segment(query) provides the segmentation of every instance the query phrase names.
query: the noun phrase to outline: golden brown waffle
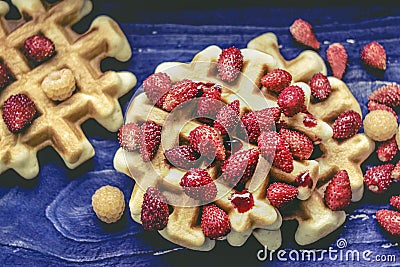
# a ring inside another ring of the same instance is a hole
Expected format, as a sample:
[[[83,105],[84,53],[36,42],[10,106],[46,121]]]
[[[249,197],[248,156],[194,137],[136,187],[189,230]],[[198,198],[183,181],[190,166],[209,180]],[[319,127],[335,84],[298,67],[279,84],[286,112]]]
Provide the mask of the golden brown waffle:
[[[330,78],[333,92],[324,107],[311,101],[311,92],[307,83],[314,73],[320,72],[326,75],[326,68],[322,59],[314,51],[306,51],[291,61],[286,61],[279,52],[276,36],[272,32],[251,40],[247,48],[241,50],[244,60],[241,76],[231,84],[224,83],[217,77],[216,63],[222,50],[216,46],[211,46],[198,53],[189,64],[175,62],[161,63],[154,72],[166,72],[173,82],[185,79],[191,79],[195,81],[212,82],[222,85],[222,98],[224,102],[229,103],[235,100],[240,100],[240,115],[249,110],[258,110],[265,107],[261,103],[265,100],[269,106],[276,106],[276,96],[268,93],[260,84],[260,78],[273,69],[280,68],[290,71],[293,77],[293,83],[301,87],[305,93],[307,108],[316,118],[316,127],[306,127],[303,122],[305,114],[300,113],[291,118],[281,115],[281,119],[291,127],[304,133],[321,146],[323,153],[321,157],[315,160],[294,160],[294,170],[290,173],[286,173],[276,167],[266,168],[258,163],[254,176],[245,185],[253,195],[257,204],[247,212],[239,213],[234,209],[229,199],[232,192],[216,182],[219,194],[214,203],[225,211],[230,219],[232,230],[225,239],[233,246],[242,246],[252,233],[264,245],[271,249],[277,249],[281,244],[281,216],[280,211],[271,206],[266,196],[266,189],[271,179],[280,181],[293,182],[297,176],[307,170],[314,182],[312,188],[302,188],[299,193],[295,211],[284,213],[286,219],[295,219],[300,222],[295,238],[300,245],[310,244],[335,230],[345,221],[345,211],[331,211],[324,205],[323,196],[324,185],[337,170],[349,168],[352,189],[354,193],[353,200],[359,200],[362,187],[359,183],[360,163],[373,151],[374,143],[362,133],[341,143],[332,139],[333,131],[331,127],[332,121],[342,112],[350,108],[360,112],[360,107],[344,83],[334,78]],[[174,146],[177,134],[186,141],[190,131],[202,123],[196,120],[183,124],[187,119],[183,111],[173,111],[175,120],[171,123],[168,119],[169,113],[154,106],[144,93],[140,93],[132,102],[126,115],[126,122],[134,122],[138,123],[151,120],[163,126],[161,145],[151,163],[144,164],[138,152],[129,152],[119,149],[114,157],[114,165],[116,169],[134,178],[136,182],[130,201],[130,210],[132,218],[139,223],[144,192],[148,186],[162,186],[168,188],[164,195],[169,203],[174,194],[183,194],[179,182],[185,171],[166,164],[163,151]],[[199,225],[200,207],[187,205],[177,206],[172,205],[173,211],[170,215],[167,226],[159,233],[167,239],[177,244],[196,250],[211,250],[216,242],[205,237]],[[214,179],[219,166],[213,166],[209,171]],[[347,149],[349,156],[338,159]],[[361,145],[351,146],[359,141]]]
[[[123,122],[123,115],[117,99],[129,91],[136,83],[136,77],[131,73],[127,72],[101,71],[100,66],[101,60],[107,57],[114,57],[121,61],[127,61],[131,55],[131,51],[128,41],[116,22],[105,16],[99,16],[92,23],[88,31],[80,35],[70,28],[92,10],[92,2],[85,0],[67,0],[51,5],[38,0],[13,0],[13,4],[17,7],[22,16],[20,20],[8,20],[4,17],[9,11],[8,3],[0,2],[0,14],[1,18],[0,33],[0,57],[9,67],[16,80],[1,91],[0,103],[4,103],[7,98],[18,93],[25,94],[34,101],[38,115],[26,130],[18,134],[10,133],[2,119],[0,123],[0,173],[11,168],[25,178],[33,178],[39,173],[39,165],[36,156],[37,152],[47,146],[52,146],[59,154],[69,168],[74,168],[94,155],[94,150],[79,126],[89,118],[93,118],[110,131],[117,131]],[[54,101],[48,98],[41,87],[42,82],[49,74],[62,69],[70,69],[75,77],[76,88],[72,96],[63,101]],[[55,45],[56,53],[51,59],[35,67],[31,65],[21,51],[25,39],[35,34],[42,34],[53,41]]]

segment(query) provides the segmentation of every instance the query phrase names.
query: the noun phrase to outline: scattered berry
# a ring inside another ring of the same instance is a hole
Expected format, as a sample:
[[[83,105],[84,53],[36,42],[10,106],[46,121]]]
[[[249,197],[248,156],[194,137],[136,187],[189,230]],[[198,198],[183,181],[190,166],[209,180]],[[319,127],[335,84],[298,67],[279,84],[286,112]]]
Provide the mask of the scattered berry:
[[[155,104],[160,107],[164,106],[163,105],[163,101],[165,100],[166,93],[170,90],[172,86],[172,82],[168,74],[159,72],[153,74],[149,76],[143,81],[143,85],[142,86],[145,93],[148,98]]]
[[[208,202],[213,201],[217,194],[217,188],[213,180],[207,171],[203,169],[193,168],[188,171],[185,174],[181,179],[180,184],[183,188],[185,194],[194,199]]]
[[[298,42],[302,44],[310,47],[315,50],[321,49],[320,48],[320,43],[317,39],[313,31],[312,26],[310,23],[301,19],[296,19],[290,27],[290,32],[294,39]]]
[[[144,195],[142,207],[141,212],[141,220],[144,230],[160,230],[164,229],[167,225],[169,216],[169,209],[165,199],[157,188],[153,187],[148,187]]]
[[[140,128],[141,132],[140,145],[140,151],[143,161],[146,162],[150,161],[155,155],[161,142],[161,133],[162,127],[152,121],[148,121],[144,123],[143,123]]]
[[[362,120],[361,115],[353,110],[348,110],[339,115],[335,121],[334,122],[332,127],[333,129],[333,138],[338,139],[346,139],[351,137],[355,135],[360,129],[362,125]]]
[[[118,134],[118,139],[120,147],[127,151],[131,152],[139,148],[140,146],[140,126],[135,123],[131,122],[125,124],[120,127]]]
[[[275,182],[271,184],[270,184],[267,190],[267,197],[271,204],[272,205],[277,208],[281,208],[285,206],[290,202],[296,198],[298,194],[298,189],[295,187],[291,185],[285,183],[279,182]]]
[[[394,136],[397,130],[398,126],[397,120],[395,118],[389,111],[383,110],[375,110],[368,113],[365,117],[363,122],[364,126],[364,130],[365,134],[369,136],[372,140],[380,142],[388,140]]]
[[[392,179],[396,180],[400,180],[400,161],[398,161],[395,166],[392,172],[391,177]]]
[[[263,76],[261,80],[261,83],[267,90],[279,93],[284,89],[291,84],[292,80],[292,75],[288,72],[286,70],[280,69],[275,69]]]
[[[381,104],[391,107],[395,107],[400,105],[400,87],[399,85],[394,83],[395,84],[387,85],[383,86],[374,91],[369,97],[368,99],[371,101],[375,101]]]
[[[203,232],[206,237],[217,240],[222,238],[228,234],[231,230],[230,220],[227,214],[221,209],[214,204],[210,204],[203,207],[201,222],[201,227]]]
[[[13,95],[8,98],[4,103],[2,109],[2,116],[5,123],[8,129],[13,133],[17,133],[21,131],[31,123],[33,119],[36,114],[35,104],[27,95],[23,94],[16,94],[18,95]]]
[[[314,74],[309,82],[309,84],[311,91],[312,96],[316,99],[320,101],[324,100],[330,95],[331,91],[331,87],[329,81],[327,77],[321,73],[317,73],[315,74]]]
[[[55,46],[53,42],[48,38],[44,36],[40,35],[35,35],[26,39],[24,43],[23,50],[24,53],[28,59],[35,63],[40,63],[45,61],[52,57],[55,53]]]
[[[249,112],[242,116],[241,120],[245,128],[248,138],[249,142],[253,143],[257,143],[258,138],[262,130],[263,131],[267,131],[272,130],[275,123],[279,121],[281,114],[280,108],[275,107],[267,108],[261,110]]]
[[[273,166],[277,167],[285,172],[290,173],[292,172],[294,167],[293,164],[293,157],[289,145],[281,135],[275,132],[262,132],[258,139],[259,150],[262,156],[268,161],[272,162]]]
[[[216,119],[214,123],[214,128],[220,131],[221,135],[222,134],[230,133],[232,131],[239,121],[239,114],[240,112],[239,107],[240,103],[239,100],[235,100],[229,104],[222,107],[218,113],[216,117]]]
[[[295,184],[299,187],[305,187],[312,188],[313,184],[313,181],[308,170],[306,171],[305,171],[296,176],[295,180]]]
[[[6,87],[8,85],[15,80],[15,79],[11,73],[10,69],[8,67],[5,63],[1,62],[0,63],[0,89],[2,89]]]
[[[398,147],[395,139],[394,137],[380,144],[377,149],[376,152],[380,161],[385,162],[392,160],[396,155],[398,150]]]
[[[197,114],[198,117],[208,118],[214,120],[219,110],[223,107],[223,103],[221,100],[221,86],[217,85],[213,83],[198,83],[199,91],[202,92],[202,96],[198,99]]]
[[[119,220],[122,217],[125,207],[124,193],[118,188],[110,185],[105,185],[107,186],[103,186],[96,190],[92,197],[92,207],[95,213],[100,220],[106,223],[113,223]]]
[[[233,154],[225,161],[221,169],[223,174],[222,179],[229,183],[231,185],[235,185],[239,182],[245,184],[253,175],[255,170],[258,163],[259,155],[259,151],[255,149],[250,149],[248,150],[240,151]]]
[[[340,43],[333,43],[327,48],[326,53],[326,57],[332,71],[333,76],[341,80],[346,69],[348,59],[348,55],[344,46]]]
[[[197,127],[189,133],[189,141],[191,145],[196,151],[202,155],[213,159],[214,157],[219,160],[225,160],[225,149],[221,138],[217,131],[213,128],[207,125],[202,125]]]
[[[246,189],[245,189],[241,191],[236,191],[232,194],[230,198],[232,205],[236,208],[239,213],[243,213],[246,212],[251,209],[254,205],[254,199],[252,193],[250,192]]]
[[[379,194],[383,193],[384,192],[388,189],[392,182],[391,175],[394,168],[394,164],[383,164],[385,165],[381,165],[375,166],[367,170],[364,176],[364,182],[368,189],[373,192]]]
[[[281,109],[284,114],[289,117],[291,117],[300,112],[302,112],[306,110],[305,103],[305,96],[303,90],[298,86],[295,85],[287,87],[279,94],[277,103]]]
[[[310,157],[313,152],[314,147],[312,141],[306,135],[302,133],[297,131],[284,128],[282,128],[279,132],[281,135],[289,145],[291,153],[292,153],[294,158],[296,158],[300,160],[305,160],[310,158]]]
[[[324,199],[326,204],[331,210],[335,211],[342,210],[349,206],[351,201],[352,195],[350,180],[348,174],[346,170],[342,170],[337,172],[331,180],[328,185],[325,191],[324,195]]]
[[[363,47],[360,53],[360,56],[364,63],[369,66],[380,70],[385,70],[386,68],[386,52],[383,46],[377,42],[374,41],[369,43]]]
[[[395,209],[400,210],[400,195],[395,195],[397,196],[392,196],[390,199],[390,205],[395,208]]]
[[[398,117],[395,111],[390,107],[386,105],[378,103],[378,102],[370,100],[368,103],[368,109],[369,111],[380,110],[384,110],[388,111],[394,115],[396,119],[397,122],[398,118]]]
[[[194,98],[199,92],[197,83],[187,79],[185,79],[175,83],[166,95],[162,105],[163,109],[167,111],[171,111],[179,105],[189,100]]]
[[[239,74],[242,68],[243,64],[243,56],[238,48],[237,48],[233,46],[232,47],[223,49],[218,59],[218,63],[217,67],[219,76],[223,81],[231,82],[235,80]]]
[[[188,169],[196,167],[196,165],[198,165],[197,159],[199,158],[199,154],[190,146],[184,145],[169,149],[164,152],[164,154],[169,163],[176,167],[184,169]]]
[[[379,224],[389,233],[395,236],[400,236],[400,212],[382,209],[383,210],[378,210],[376,213],[376,218]]]

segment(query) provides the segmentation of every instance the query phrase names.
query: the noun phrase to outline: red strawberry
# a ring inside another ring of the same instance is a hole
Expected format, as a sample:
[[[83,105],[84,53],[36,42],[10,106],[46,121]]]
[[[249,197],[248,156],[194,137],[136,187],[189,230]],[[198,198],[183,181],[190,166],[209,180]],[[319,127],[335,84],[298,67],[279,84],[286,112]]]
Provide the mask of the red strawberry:
[[[380,110],[385,110],[391,112],[395,117],[397,121],[398,119],[398,117],[395,111],[390,107],[386,105],[378,103],[378,102],[370,100],[368,103],[368,109],[369,111]]]
[[[300,19],[296,19],[290,27],[290,32],[294,39],[298,42],[302,44],[310,47],[314,49],[314,50],[318,50],[320,48],[320,44],[315,35],[313,31],[312,26],[310,23],[299,18]]]
[[[392,172],[391,177],[392,179],[396,180],[400,180],[400,161],[398,161],[395,166]]]
[[[198,164],[197,160],[199,157],[198,153],[190,146],[189,146],[184,145],[169,149],[164,152],[164,154],[169,163],[176,167],[185,169],[189,169],[194,167]]]
[[[140,126],[135,123],[131,122],[125,124],[120,127],[118,134],[118,140],[121,148],[122,148],[127,151],[131,152],[139,148],[140,146]]]
[[[245,189],[241,191],[236,191],[232,193],[229,199],[231,200],[232,205],[236,208],[239,213],[243,213],[246,212],[251,209],[254,205],[254,201],[253,194],[246,189]]]
[[[153,187],[148,187],[144,195],[142,207],[141,212],[141,220],[144,230],[160,230],[164,229],[167,225],[169,216],[169,211],[168,206],[165,199],[157,188]]]
[[[309,82],[309,84],[311,91],[312,96],[316,99],[320,101],[324,100],[330,95],[331,91],[331,87],[329,81],[327,77],[321,73],[317,73],[315,74],[314,74]]]
[[[395,195],[397,196],[392,196],[390,199],[390,205],[398,210],[400,210],[400,195]]]
[[[383,46],[377,42],[374,41],[367,44],[363,47],[360,53],[360,56],[364,63],[371,67],[382,70],[386,70],[386,52]]]
[[[308,170],[297,175],[294,182],[299,187],[305,187],[312,188],[313,184],[313,181]]]
[[[302,112],[306,110],[305,103],[305,98],[304,91],[298,86],[295,85],[287,87],[279,94],[277,103],[281,109],[284,114],[289,117],[291,117],[300,112]]]
[[[268,90],[278,93],[279,93],[285,88],[290,85],[290,84],[292,80],[292,75],[288,72],[286,70],[280,69],[275,69],[263,76],[261,80],[261,84]]]
[[[203,207],[201,219],[201,227],[204,234],[208,238],[217,240],[222,238],[228,234],[231,230],[231,226],[229,216],[221,209],[214,204],[210,204]]]
[[[26,39],[24,43],[23,50],[24,53],[28,59],[35,63],[40,63],[45,61],[52,57],[55,53],[55,46],[53,42],[48,38],[44,36],[40,35],[35,35]]]
[[[239,121],[239,114],[240,112],[239,107],[240,103],[239,100],[234,100],[234,101],[227,105],[221,108],[216,117],[216,119],[214,123],[214,128],[220,131],[221,134],[225,134],[232,131]]]
[[[367,170],[364,176],[364,182],[368,189],[373,192],[379,194],[384,192],[388,189],[392,182],[391,175],[394,168],[394,164],[383,164],[385,165],[375,166]]]
[[[379,224],[389,233],[395,236],[400,236],[400,212],[382,209],[383,210],[378,210],[376,213],[376,218]]]
[[[185,174],[181,179],[180,184],[183,188],[185,194],[194,199],[208,202],[213,201],[217,194],[217,188],[213,180],[207,171],[203,169],[195,168],[191,168],[193,169],[188,170]]]
[[[218,112],[222,107],[223,103],[221,100],[221,86],[213,83],[198,83],[200,93],[203,92],[201,97],[198,100],[197,112],[197,116],[211,119],[215,119]]]
[[[144,123],[143,123],[140,128],[141,132],[140,145],[140,152],[142,156],[143,161],[146,162],[150,161],[153,158],[156,153],[161,142],[161,133],[162,127],[152,121],[148,121]]]
[[[278,122],[281,116],[281,112],[279,108],[275,107],[267,108],[261,110],[249,112],[242,116],[241,120],[245,128],[247,134],[249,142],[253,143],[257,143],[257,140],[262,130],[263,131],[267,131],[272,129],[274,124]]]
[[[325,191],[324,195],[324,199],[326,204],[331,210],[335,211],[342,210],[349,206],[351,201],[352,195],[350,180],[348,174],[346,170],[342,170],[337,172],[331,180],[328,185]]]
[[[198,87],[197,83],[187,79],[185,79],[175,83],[166,95],[163,104],[163,109],[167,111],[171,111],[179,105],[189,100],[194,98],[198,93]]]
[[[333,129],[333,138],[338,139],[346,139],[351,137],[355,135],[360,129],[362,125],[362,120],[361,115],[353,110],[348,110],[339,115],[335,121],[334,122],[332,127]]]
[[[13,95],[8,98],[4,103],[2,109],[2,116],[5,123],[8,129],[13,133],[17,133],[21,131],[32,122],[33,119],[36,114],[35,104],[27,95],[23,94],[16,94],[18,95]]]
[[[258,144],[259,150],[261,154],[265,159],[269,161],[273,161],[272,165],[288,173],[292,172],[294,167],[293,164],[293,157],[289,145],[281,135],[275,132],[262,132],[258,139]]]
[[[277,208],[281,208],[285,206],[290,202],[296,198],[298,194],[299,193],[297,188],[291,185],[285,183],[279,182],[275,182],[271,184],[270,184],[267,190],[267,197],[271,204],[272,205]]]
[[[384,162],[392,160],[396,155],[398,150],[398,148],[395,137],[392,138],[382,143],[378,146],[376,153],[377,151],[378,159],[383,162]]]
[[[237,48],[233,46],[232,47],[223,49],[220,55],[219,55],[217,68],[219,77],[224,81],[231,82],[235,80],[239,74],[242,68],[243,64],[243,56],[238,48]]]
[[[147,77],[143,82],[143,89],[146,94],[146,95],[154,104],[158,104],[156,105],[162,108],[163,102],[165,99],[166,93],[170,90],[172,86],[172,82],[168,74],[159,72],[160,73],[155,73]]]
[[[381,104],[391,107],[395,107],[400,105],[400,87],[399,85],[394,83],[394,84],[387,85],[383,86],[376,90],[369,96],[369,100],[371,101],[375,101]]]
[[[12,76],[11,72],[8,67],[5,63],[0,62],[0,89],[2,89],[6,87],[8,85],[16,79]]]
[[[237,152],[231,155],[224,163],[221,169],[223,174],[222,179],[229,183],[231,185],[235,185],[239,182],[245,184],[253,175],[255,170],[258,163],[259,155],[259,151],[255,149],[248,149],[250,150],[245,150]]]
[[[189,135],[189,141],[192,147],[200,154],[209,158],[215,158],[219,160],[225,160],[225,149],[222,141],[220,136],[217,131],[213,128],[207,125],[201,125],[192,130]]]
[[[284,139],[289,144],[290,150],[295,158],[302,160],[309,159],[311,155],[313,152],[314,147],[312,142],[307,136],[302,133],[297,131],[284,128],[282,128],[279,132]]]
[[[332,71],[333,75],[334,76],[339,79],[342,79],[344,73],[346,69],[348,59],[348,55],[344,46],[340,43],[333,43],[327,48],[326,53],[326,57]]]

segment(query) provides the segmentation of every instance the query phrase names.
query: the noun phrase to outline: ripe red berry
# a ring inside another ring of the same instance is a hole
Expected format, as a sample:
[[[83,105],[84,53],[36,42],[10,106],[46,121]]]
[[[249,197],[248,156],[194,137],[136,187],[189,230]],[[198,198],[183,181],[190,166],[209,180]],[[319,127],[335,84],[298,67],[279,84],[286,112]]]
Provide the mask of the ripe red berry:
[[[52,57],[55,53],[55,46],[53,42],[48,38],[42,35],[33,35],[25,40],[23,48],[24,53],[28,59],[35,63],[41,63],[47,60]]]
[[[367,188],[371,191],[375,193],[380,194],[384,192],[388,189],[392,182],[392,177],[391,179],[393,168],[394,170],[394,165],[389,163],[390,164],[387,164],[375,166],[367,170],[364,176],[364,182]]]
[[[185,79],[175,83],[165,96],[163,100],[163,109],[167,111],[171,111],[179,105],[189,100],[194,98],[199,92],[197,83],[187,79]]]
[[[141,212],[141,220],[144,230],[160,230],[164,229],[167,225],[169,216],[169,211],[168,206],[165,199],[157,188],[153,187],[148,187],[144,195]]]
[[[310,23],[299,18],[300,19],[296,19],[290,27],[290,32],[295,40],[300,43],[304,45],[308,46],[314,49],[314,50],[318,50],[320,47],[320,43],[317,39],[313,31],[312,26]]]
[[[340,43],[333,43],[327,48],[326,53],[326,57],[329,64],[332,72],[335,77],[341,80],[346,69],[348,59],[348,55],[346,50],[344,46]]]
[[[383,210],[378,210],[376,213],[376,218],[379,224],[389,233],[395,236],[400,236],[400,212],[381,209]]]
[[[242,68],[243,64],[243,56],[238,48],[237,48],[233,46],[228,48],[223,49],[218,59],[218,66],[217,64],[218,73],[219,77],[224,81],[231,82],[235,80],[238,76]]]
[[[342,170],[337,172],[333,178],[332,178],[327,187],[324,194],[324,199],[326,204],[331,210],[335,211],[342,210],[349,206],[351,201],[352,195],[349,176],[346,170]]]
[[[169,163],[176,167],[186,169],[188,169],[196,167],[199,163],[197,160],[199,158],[199,154],[190,146],[184,145],[169,149],[164,152],[164,154]]]
[[[135,123],[131,122],[125,124],[120,127],[118,134],[118,140],[121,148],[122,148],[127,151],[131,152],[139,148],[140,146],[140,126]]]
[[[0,89],[2,89],[6,87],[8,85],[16,79],[12,76],[12,75],[10,70],[6,64],[2,62],[0,62]]]
[[[142,86],[145,93],[148,98],[155,104],[160,107],[162,107],[166,94],[171,89],[172,85],[171,79],[170,78],[168,74],[159,72],[153,74],[149,76],[143,81],[143,85]]]
[[[233,101],[227,105],[223,106],[219,111],[214,122],[214,128],[220,131],[221,134],[231,133],[231,132],[237,124],[239,121],[239,114],[240,112],[239,107],[240,103],[239,100],[235,100]]]
[[[192,130],[189,134],[189,141],[192,147],[200,154],[211,159],[215,158],[219,160],[225,160],[225,149],[221,138],[217,131],[213,128],[207,125],[201,125]]]
[[[289,145],[291,151],[294,157],[300,160],[304,160],[309,159],[313,152],[314,147],[312,142],[309,137],[302,133],[297,131],[284,128],[282,128],[279,132],[281,135]]]
[[[154,122],[152,121],[148,121],[144,123],[143,123],[140,128],[141,131],[140,136],[141,134],[140,141],[140,151],[143,161],[146,162],[150,161],[155,155],[161,142],[161,133],[162,127]]]
[[[274,69],[261,78],[261,83],[267,90],[279,93],[288,86],[289,86],[292,81],[292,75],[288,72],[286,70],[280,69]]]
[[[377,42],[373,41],[365,45],[362,49],[360,53],[360,56],[364,63],[369,66],[377,69],[384,70],[386,69],[386,52],[383,46]]]
[[[334,122],[332,127],[333,129],[333,138],[338,139],[346,139],[351,137],[355,135],[360,129],[362,125],[362,120],[361,115],[357,112],[353,110],[348,110],[339,115],[337,119]]]
[[[185,194],[192,198],[197,200],[201,200],[207,202],[213,201],[217,194],[217,188],[213,180],[210,175],[206,170],[197,168],[189,169],[181,179],[180,184],[184,190]]]
[[[392,196],[390,199],[390,205],[395,208],[395,209],[400,210],[400,195],[395,195],[397,196]]]
[[[331,87],[329,81],[327,77],[321,73],[318,73],[314,74],[309,82],[309,84],[311,91],[312,96],[316,99],[320,101],[327,99],[331,92]]]
[[[23,94],[16,94],[18,95],[13,95],[8,98],[4,103],[2,109],[2,116],[5,123],[8,129],[13,133],[17,133],[21,131],[31,123],[34,118],[36,114],[35,104],[27,95]]]
[[[227,235],[231,231],[231,227],[230,220],[227,214],[222,209],[218,207],[214,204],[210,204],[203,207],[201,219],[201,228],[205,236],[211,239],[220,239]]]
[[[287,87],[279,94],[277,103],[281,109],[284,114],[289,117],[291,117],[300,112],[302,112],[306,110],[305,103],[305,98],[304,91],[298,86],[295,85]]]
[[[270,184],[267,190],[267,197],[273,206],[277,208],[281,208],[287,205],[288,203],[296,198],[298,194],[298,189],[295,187],[291,185],[285,183],[279,182],[275,182],[271,184]]]
[[[371,101],[375,101],[381,104],[391,107],[395,107],[400,105],[400,86],[397,84],[393,83],[393,84],[383,86],[376,90],[369,96],[369,100]]]

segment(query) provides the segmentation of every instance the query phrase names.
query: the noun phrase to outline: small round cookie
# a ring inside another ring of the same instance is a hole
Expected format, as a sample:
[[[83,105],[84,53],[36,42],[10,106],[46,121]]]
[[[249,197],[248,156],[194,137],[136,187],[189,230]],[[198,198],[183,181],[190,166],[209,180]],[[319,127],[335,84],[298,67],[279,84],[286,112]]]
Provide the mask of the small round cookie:
[[[382,142],[380,141],[385,141],[393,137],[396,133],[398,126],[396,119],[393,114],[388,111],[384,110],[375,110],[368,113],[365,117],[364,122],[364,131],[369,137],[375,141]]]

